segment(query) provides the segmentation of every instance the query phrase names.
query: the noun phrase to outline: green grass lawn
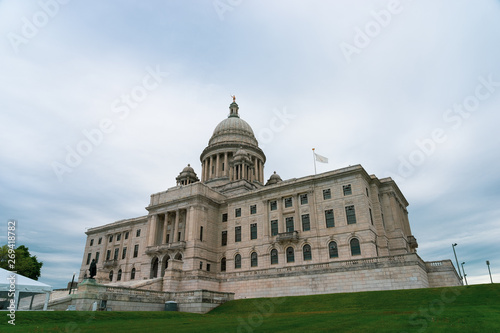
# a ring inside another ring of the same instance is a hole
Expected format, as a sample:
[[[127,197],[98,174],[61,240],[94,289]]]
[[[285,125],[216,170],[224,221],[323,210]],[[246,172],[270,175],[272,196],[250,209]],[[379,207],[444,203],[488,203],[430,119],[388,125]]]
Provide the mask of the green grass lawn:
[[[16,312],[16,326],[8,324],[9,319],[4,311],[0,325],[0,332],[196,332],[445,332],[500,332],[500,284],[486,284],[466,287],[367,292],[291,297],[248,299],[229,302],[204,315],[174,312],[78,312],[72,311]]]

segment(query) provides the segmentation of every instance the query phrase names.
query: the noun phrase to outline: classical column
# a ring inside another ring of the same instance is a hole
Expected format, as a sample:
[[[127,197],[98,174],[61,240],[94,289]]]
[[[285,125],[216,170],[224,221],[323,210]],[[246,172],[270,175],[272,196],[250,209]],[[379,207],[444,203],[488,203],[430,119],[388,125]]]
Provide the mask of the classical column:
[[[242,164],[242,171],[243,169],[242,174],[242,179],[246,179],[247,174],[246,176],[247,171],[246,173],[247,169],[246,171],[247,167],[246,164]]]
[[[202,171],[201,180],[202,182],[205,181],[205,160],[203,160],[202,163],[202,169],[201,167]]]
[[[179,225],[179,218],[180,210],[176,210],[175,214],[176,212],[174,227],[174,232],[172,236],[173,243],[174,242],[176,242],[177,236]],[[179,241],[178,239],[177,241]]]
[[[166,242],[166,235],[168,234],[167,225],[168,221],[167,216],[167,214],[165,214],[163,226],[163,229],[162,242],[160,243],[165,244]]]
[[[156,215],[152,215],[151,217],[150,215],[150,224],[149,222],[150,227],[149,240],[148,245],[155,245],[156,235],[156,229],[157,217]]]
[[[229,172],[228,174],[228,154],[226,151],[224,154],[224,169],[223,174],[224,176],[228,176]]]
[[[217,153],[216,160],[216,178],[220,177],[220,155],[221,154]]]
[[[234,167],[229,167],[228,165],[229,169],[229,180],[232,181],[233,181]]]
[[[286,222],[283,216],[283,212],[282,214],[283,208],[283,197],[281,197],[277,199],[278,213],[278,232],[281,233],[286,231]]]
[[[186,211],[185,227],[184,239],[185,241],[190,240],[192,225],[191,227],[192,216],[192,212],[193,208],[192,206],[186,209]]]

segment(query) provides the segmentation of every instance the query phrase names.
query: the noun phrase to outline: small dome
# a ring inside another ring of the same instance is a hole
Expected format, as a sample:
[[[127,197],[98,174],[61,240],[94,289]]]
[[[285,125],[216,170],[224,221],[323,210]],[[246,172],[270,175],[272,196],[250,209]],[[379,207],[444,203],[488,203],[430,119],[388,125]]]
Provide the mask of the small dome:
[[[192,168],[189,163],[188,166],[183,169],[180,173],[178,177],[176,177],[177,185],[186,185],[199,181],[199,180],[193,168]]]
[[[282,182],[282,180],[280,176],[274,170],[274,174],[269,177],[271,178],[267,181],[266,186],[268,185],[272,185],[277,183]]]

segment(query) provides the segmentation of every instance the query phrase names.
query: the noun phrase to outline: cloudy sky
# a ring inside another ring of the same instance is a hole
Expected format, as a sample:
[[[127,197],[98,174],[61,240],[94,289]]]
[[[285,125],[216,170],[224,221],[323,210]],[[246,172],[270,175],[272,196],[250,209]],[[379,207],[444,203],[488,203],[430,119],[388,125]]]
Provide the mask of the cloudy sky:
[[[459,262],[464,262],[469,283],[489,283],[486,260],[490,260],[494,280],[500,283],[500,155],[500,61],[500,0],[459,1],[262,1],[228,0],[188,1],[49,0],[33,1],[1,0],[0,5],[0,215],[0,244],[7,243],[7,220],[17,219],[17,245],[25,244],[44,264],[40,281],[64,288],[81,264],[87,228],[146,214],[150,194],[175,186],[175,177],[189,162],[200,176],[200,156],[217,124],[227,116],[232,94],[236,94],[241,116],[251,125],[267,157],[266,180],[276,170],[284,180],[314,173],[311,147],[329,159],[329,164],[318,164],[318,173],[360,163],[371,174],[394,177],[407,198],[412,230],[419,243],[418,253],[425,261],[454,259],[451,243],[455,243]]]

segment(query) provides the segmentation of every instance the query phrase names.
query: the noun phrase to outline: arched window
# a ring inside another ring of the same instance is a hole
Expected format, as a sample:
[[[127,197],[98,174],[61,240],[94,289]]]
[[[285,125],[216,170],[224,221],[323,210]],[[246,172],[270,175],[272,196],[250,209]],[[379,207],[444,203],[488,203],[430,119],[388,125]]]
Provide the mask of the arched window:
[[[156,257],[155,257],[152,262],[151,269],[150,278],[157,278],[158,270],[159,259]]]
[[[118,272],[117,277],[117,281],[120,281],[121,279],[122,274],[122,270],[120,269]]]
[[[271,258],[271,264],[278,264],[278,251],[276,249],[272,249],[270,254]]]
[[[237,269],[241,268],[241,256],[242,255],[238,254],[235,257],[235,269]]]
[[[136,269],[134,268],[132,268],[131,273],[131,280],[134,280],[135,278]]]
[[[256,252],[252,252],[251,257],[251,267],[257,267],[258,265],[258,256]]]
[[[178,253],[175,257],[176,260],[178,260],[182,261],[182,254],[180,253]]]
[[[113,279],[113,271],[110,271],[109,276],[109,280],[112,281]]]
[[[286,250],[286,253],[287,263],[294,262],[294,249],[292,247],[288,247]]]
[[[351,253],[353,256],[356,255],[361,255],[360,244],[358,239],[357,238],[353,238],[350,242]]]
[[[305,244],[303,247],[303,260],[312,260],[311,247],[309,244]]]
[[[338,250],[337,243],[334,241],[333,241],[329,243],[329,257],[332,258],[338,258]]]
[[[225,257],[221,259],[221,272],[225,272],[226,270],[226,259]]]

